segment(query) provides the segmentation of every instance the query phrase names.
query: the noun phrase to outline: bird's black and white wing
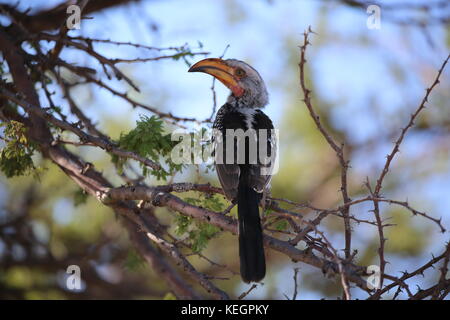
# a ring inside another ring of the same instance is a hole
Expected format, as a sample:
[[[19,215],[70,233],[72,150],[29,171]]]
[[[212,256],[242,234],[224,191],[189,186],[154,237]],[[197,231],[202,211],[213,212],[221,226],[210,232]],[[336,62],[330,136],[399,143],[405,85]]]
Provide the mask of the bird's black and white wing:
[[[250,183],[254,190],[260,193],[264,192],[270,183],[276,159],[277,143],[277,137],[272,122],[269,117],[260,110],[256,110],[253,117],[253,128],[256,130],[258,142],[258,157],[257,164],[253,165],[250,165]]]
[[[242,110],[237,110],[226,104],[219,110],[213,127],[215,131],[213,138],[215,153],[217,175],[227,198],[233,201],[236,197],[239,183],[240,167],[236,157],[238,152],[235,141],[233,146],[234,152],[233,161],[230,163],[226,161],[226,152],[227,134],[225,128],[235,130],[240,129],[244,130],[251,129],[255,130],[256,135],[257,153],[257,163],[247,165],[249,176],[249,182],[251,187],[259,193],[263,193],[270,182],[276,157],[276,138],[271,120],[261,110],[254,110],[250,113],[242,113]],[[248,159],[248,150],[246,150],[247,156]]]
[[[213,135],[213,139],[215,162],[216,171],[221,185],[227,198],[231,200],[236,199],[239,181],[240,168],[236,161],[232,161],[232,163],[226,163],[227,154],[226,151],[226,129],[244,129],[243,124],[245,120],[242,114],[234,111],[230,105],[226,104],[220,108],[217,114],[213,127],[214,131]]]

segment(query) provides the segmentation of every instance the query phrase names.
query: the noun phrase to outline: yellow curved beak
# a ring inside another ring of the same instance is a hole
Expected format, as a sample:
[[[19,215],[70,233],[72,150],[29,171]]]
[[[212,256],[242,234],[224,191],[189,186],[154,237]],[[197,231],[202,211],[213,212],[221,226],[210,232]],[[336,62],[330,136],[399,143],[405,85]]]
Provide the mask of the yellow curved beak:
[[[239,85],[238,80],[234,75],[235,69],[227,64],[224,60],[217,58],[208,58],[195,63],[187,72],[203,72],[211,75],[220,81],[232,91],[235,96],[241,96],[244,92],[243,88]]]

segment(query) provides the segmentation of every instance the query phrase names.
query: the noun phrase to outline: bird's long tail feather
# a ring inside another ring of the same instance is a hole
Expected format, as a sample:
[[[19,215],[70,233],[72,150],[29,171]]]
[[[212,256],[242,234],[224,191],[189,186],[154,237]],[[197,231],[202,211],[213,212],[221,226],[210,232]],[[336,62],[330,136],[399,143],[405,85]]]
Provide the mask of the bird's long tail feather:
[[[266,271],[264,250],[263,243],[263,237],[259,213],[258,204],[262,196],[247,184],[246,174],[241,174],[238,190],[237,204],[238,206],[239,233],[239,242],[240,268],[241,276],[244,282],[257,282],[263,279]]]

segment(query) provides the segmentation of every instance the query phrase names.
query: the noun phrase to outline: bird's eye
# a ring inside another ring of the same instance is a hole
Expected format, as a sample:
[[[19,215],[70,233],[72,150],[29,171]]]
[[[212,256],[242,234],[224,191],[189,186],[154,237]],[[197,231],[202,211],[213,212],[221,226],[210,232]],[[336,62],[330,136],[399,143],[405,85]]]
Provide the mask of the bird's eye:
[[[240,77],[244,77],[246,74],[244,70],[240,68],[237,68],[235,72],[236,76]]]

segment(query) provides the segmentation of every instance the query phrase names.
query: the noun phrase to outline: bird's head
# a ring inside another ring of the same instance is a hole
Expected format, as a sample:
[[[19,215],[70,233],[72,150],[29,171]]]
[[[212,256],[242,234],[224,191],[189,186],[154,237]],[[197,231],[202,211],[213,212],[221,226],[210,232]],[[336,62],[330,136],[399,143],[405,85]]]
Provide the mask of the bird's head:
[[[210,58],[199,61],[189,69],[189,72],[203,72],[211,75],[220,81],[232,91],[228,99],[229,103],[238,107],[263,108],[268,102],[268,94],[264,82],[258,72],[248,64],[242,61],[234,59],[229,59],[225,60],[216,58]]]

